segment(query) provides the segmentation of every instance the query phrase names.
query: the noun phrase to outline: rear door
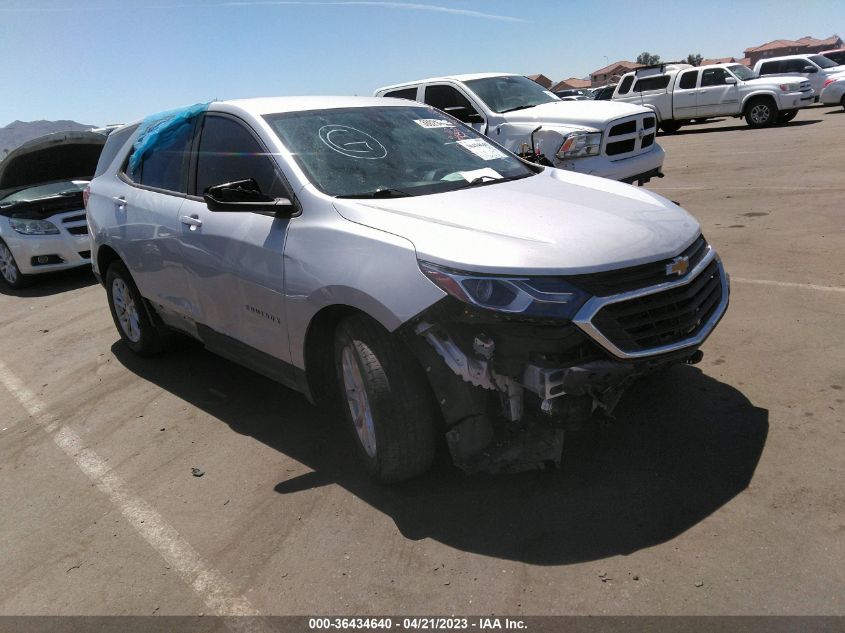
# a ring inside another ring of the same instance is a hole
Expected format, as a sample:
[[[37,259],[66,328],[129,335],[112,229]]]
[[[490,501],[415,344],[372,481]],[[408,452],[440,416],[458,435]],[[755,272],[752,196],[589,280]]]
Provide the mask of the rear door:
[[[677,76],[675,87],[672,93],[672,109],[675,119],[683,120],[697,117],[698,85],[700,71],[696,69],[684,71]]]
[[[210,186],[251,178],[255,180],[262,192],[270,196],[294,199],[271,156],[257,134],[241,119],[221,113],[207,113],[203,119],[192,167],[190,193],[179,215],[178,246],[192,292],[192,311],[194,321],[211,329],[212,333],[200,333],[205,339],[217,335],[238,341],[281,360],[289,360],[289,354],[284,299],[284,247],[290,219],[251,212],[211,212],[201,196]]]
[[[734,78],[723,67],[702,69],[701,74],[698,95],[697,117],[717,116],[723,114],[729,114],[739,110],[739,91],[736,83],[730,84],[726,83],[727,78]]]

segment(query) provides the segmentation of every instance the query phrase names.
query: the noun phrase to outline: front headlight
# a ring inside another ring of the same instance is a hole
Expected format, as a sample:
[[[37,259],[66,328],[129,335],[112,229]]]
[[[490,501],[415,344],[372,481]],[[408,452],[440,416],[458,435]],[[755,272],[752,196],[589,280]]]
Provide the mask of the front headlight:
[[[595,156],[599,154],[602,140],[602,132],[593,132],[579,131],[568,134],[555,156],[561,160],[591,156]]]
[[[794,92],[800,90],[800,83],[786,83],[784,84],[780,84],[779,88],[784,92]]]
[[[559,277],[502,277],[486,276],[452,270],[426,262],[419,262],[420,269],[433,283],[452,296],[462,301],[485,309],[509,314],[561,319],[571,319],[590,296],[586,293]]]
[[[24,235],[46,235],[59,234],[59,229],[51,222],[44,220],[17,218],[10,218],[10,226],[17,232]]]

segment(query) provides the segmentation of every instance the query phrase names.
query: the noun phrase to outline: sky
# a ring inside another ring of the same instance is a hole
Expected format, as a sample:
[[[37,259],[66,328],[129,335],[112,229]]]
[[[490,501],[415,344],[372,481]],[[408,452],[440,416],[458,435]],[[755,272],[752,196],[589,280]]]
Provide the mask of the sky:
[[[707,0],[623,0],[480,0],[400,2],[347,0],[325,1],[219,0],[0,0],[0,56],[2,60],[3,96],[0,100],[0,127],[14,120],[67,119],[98,125],[127,122],[161,110],[216,99],[282,95],[371,94],[377,87],[437,75],[474,72],[542,73],[554,80],[584,76],[610,62],[634,58],[643,51],[659,54],[663,60],[680,59],[693,52],[708,57],[741,56],[744,49],[778,38],[845,36],[845,0]]]

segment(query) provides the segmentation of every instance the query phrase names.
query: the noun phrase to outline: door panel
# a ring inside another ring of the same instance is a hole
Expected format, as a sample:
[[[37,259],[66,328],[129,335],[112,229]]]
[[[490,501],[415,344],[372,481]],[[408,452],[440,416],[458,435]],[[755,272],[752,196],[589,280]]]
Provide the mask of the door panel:
[[[702,70],[700,81],[700,87],[698,93],[698,102],[697,113],[698,117],[714,116],[731,113],[738,109],[738,86],[734,84],[724,84],[725,79],[729,76],[726,70],[722,68],[710,68]]]

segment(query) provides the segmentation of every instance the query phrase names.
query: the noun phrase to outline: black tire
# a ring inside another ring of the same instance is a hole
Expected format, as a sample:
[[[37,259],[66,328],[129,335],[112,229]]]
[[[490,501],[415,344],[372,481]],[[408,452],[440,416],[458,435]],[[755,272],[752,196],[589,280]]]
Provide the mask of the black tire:
[[[32,276],[24,275],[21,273],[13,254],[4,241],[0,238],[0,280],[12,289],[20,289],[33,284]]]
[[[346,318],[339,324],[335,334],[334,357],[339,396],[348,428],[354,440],[358,454],[369,473],[383,483],[394,483],[420,475],[429,469],[435,455],[438,412],[433,395],[424,372],[408,350],[375,321],[363,315],[355,315]],[[363,414],[355,416],[352,409],[357,407]],[[356,428],[356,416],[362,431]],[[363,393],[355,384],[364,386]]]
[[[765,97],[757,97],[750,100],[745,109],[744,114],[746,122],[750,127],[755,128],[765,127],[774,124],[777,120],[779,115],[778,110],[771,98]]]
[[[796,110],[791,110],[787,111],[781,111],[778,116],[776,123],[780,125],[786,124],[794,119],[797,115],[798,111]]]
[[[665,133],[670,134],[675,133],[682,127],[683,123],[680,121],[670,119],[668,120],[664,120],[660,122],[660,129]]]
[[[845,110],[845,96],[844,94],[840,101],[840,105],[842,106],[843,110]]]
[[[162,352],[169,344],[173,337],[172,333],[163,326],[155,322],[150,309],[140,294],[130,274],[122,262],[116,261],[109,266],[105,279],[109,307],[116,327],[123,341],[131,351],[141,356],[153,356]],[[134,317],[130,314],[134,311]]]

